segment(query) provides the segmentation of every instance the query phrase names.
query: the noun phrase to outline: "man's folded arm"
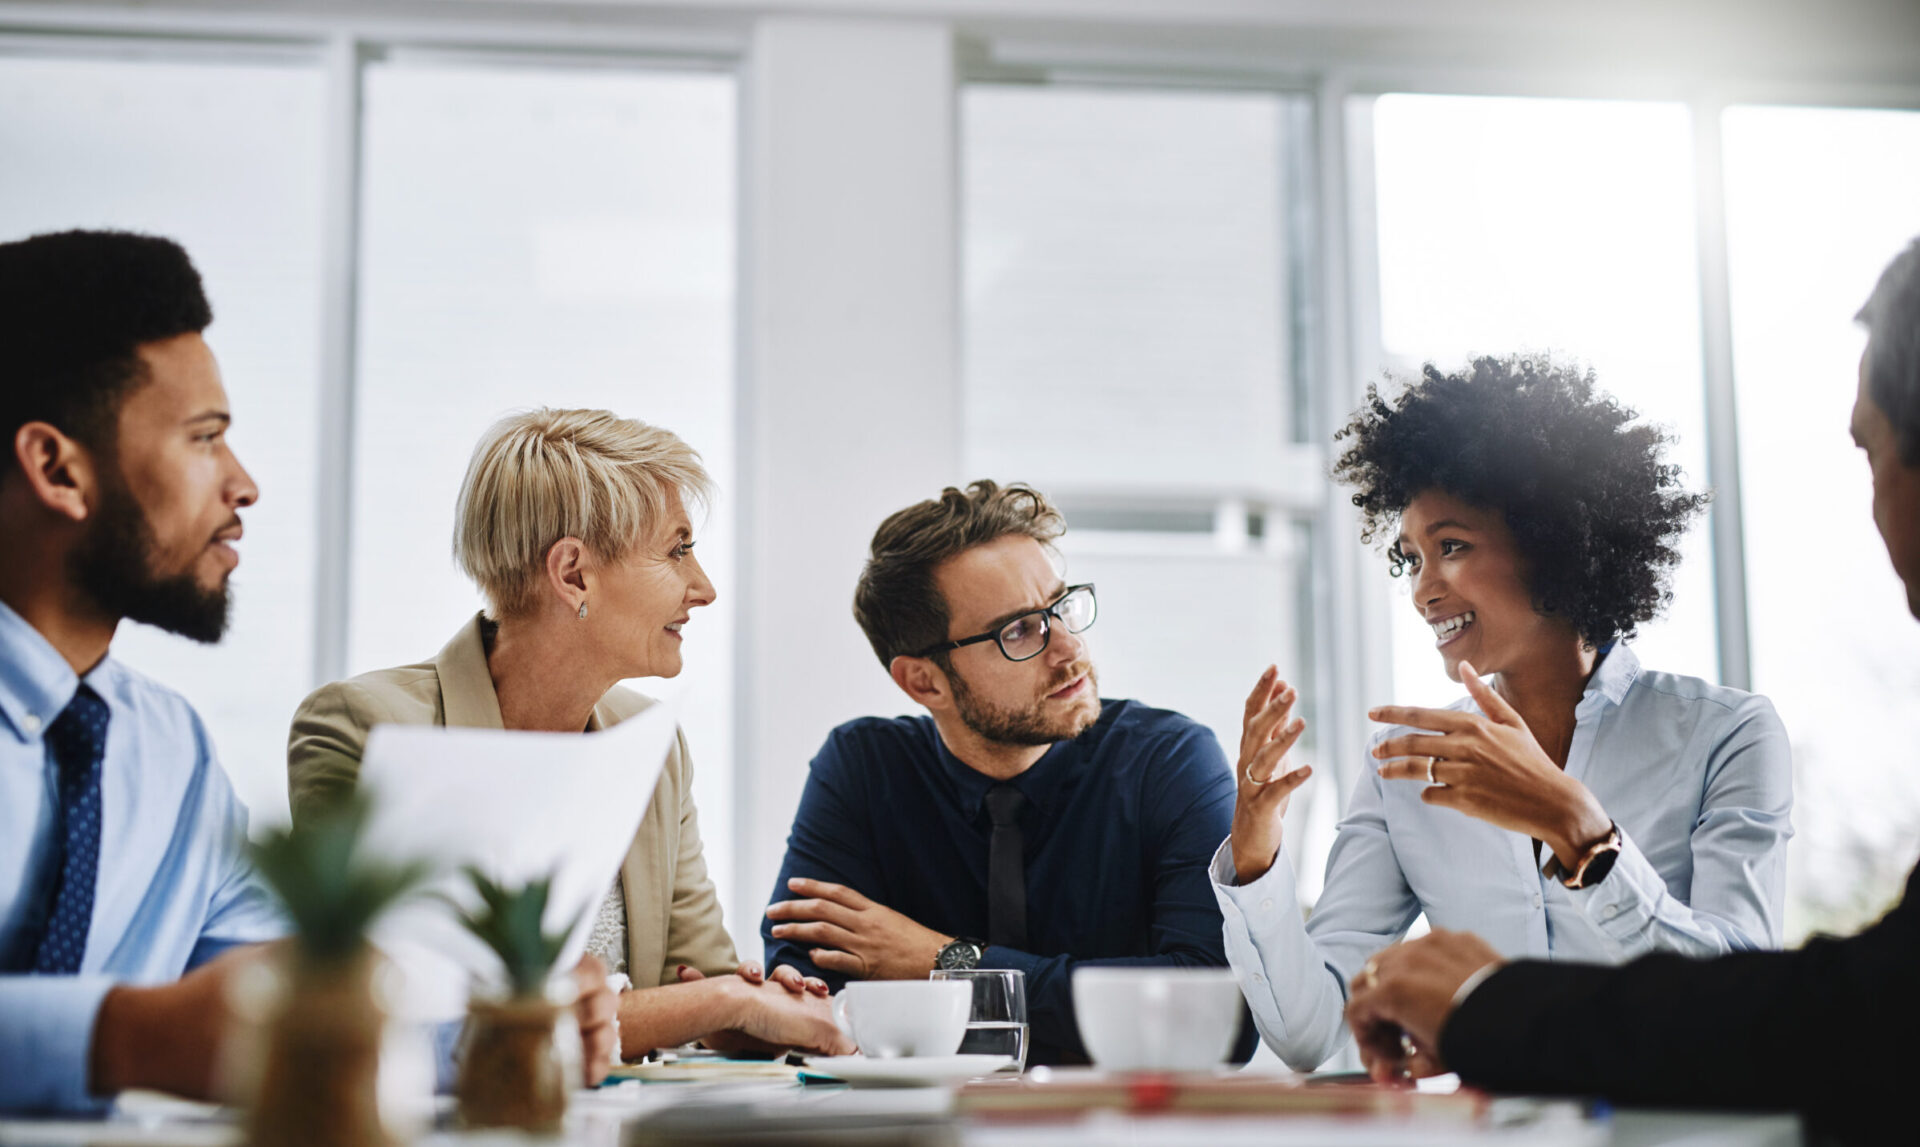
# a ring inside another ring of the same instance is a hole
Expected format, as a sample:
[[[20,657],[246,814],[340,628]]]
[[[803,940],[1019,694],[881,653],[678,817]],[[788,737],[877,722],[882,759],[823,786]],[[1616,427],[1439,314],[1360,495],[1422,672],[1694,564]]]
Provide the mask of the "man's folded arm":
[[[885,904],[884,886],[872,857],[871,831],[839,789],[848,780],[833,753],[833,739],[812,762],[789,837],[788,847],[769,903],[801,898],[787,887],[790,878],[807,878],[844,885]],[[769,972],[783,964],[795,967],[804,975],[821,978],[836,992],[845,985],[846,976],[819,968],[810,958],[808,946],[772,936],[773,921],[762,913],[759,925],[764,947],[764,966]]]

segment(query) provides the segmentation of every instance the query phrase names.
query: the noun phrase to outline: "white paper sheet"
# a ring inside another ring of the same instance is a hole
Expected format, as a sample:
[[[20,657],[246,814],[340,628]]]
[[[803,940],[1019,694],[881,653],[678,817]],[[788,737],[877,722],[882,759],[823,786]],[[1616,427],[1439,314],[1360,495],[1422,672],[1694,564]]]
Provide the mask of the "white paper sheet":
[[[363,759],[359,784],[373,803],[364,843],[365,856],[393,861],[427,858],[439,873],[423,889],[377,921],[371,938],[400,968],[398,997],[388,1002],[393,1015],[428,1022],[461,1017],[473,983],[500,983],[499,959],[461,925],[441,895],[467,906],[478,902],[461,867],[470,864],[509,886],[555,873],[544,923],[549,931],[572,928],[557,968],[572,968],[583,952],[596,908],[616,877],[653,794],[677,725],[671,705],[657,704],[606,731],[573,734],[383,725],[372,730]]]

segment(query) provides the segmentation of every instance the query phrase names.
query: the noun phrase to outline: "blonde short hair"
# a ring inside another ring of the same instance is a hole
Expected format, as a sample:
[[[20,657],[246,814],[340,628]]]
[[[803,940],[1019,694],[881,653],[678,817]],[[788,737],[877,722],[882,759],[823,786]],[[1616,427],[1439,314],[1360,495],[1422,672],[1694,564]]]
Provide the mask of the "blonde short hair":
[[[603,410],[561,410],[542,408],[505,417],[488,429],[475,448],[458,497],[453,548],[456,563],[483,590],[494,618],[521,615],[533,609],[548,549],[563,537],[576,537],[602,560],[618,560],[647,539],[676,493],[689,508],[711,502],[713,487],[696,451],[670,431]]]

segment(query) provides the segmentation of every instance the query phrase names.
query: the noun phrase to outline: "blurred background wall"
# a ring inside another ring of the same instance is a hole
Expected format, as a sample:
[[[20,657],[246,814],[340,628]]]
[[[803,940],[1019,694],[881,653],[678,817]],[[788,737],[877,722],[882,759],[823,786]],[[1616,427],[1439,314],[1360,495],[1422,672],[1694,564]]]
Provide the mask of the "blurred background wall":
[[[1268,660],[1304,689],[1312,722],[1302,757],[1329,765],[1297,804],[1289,839],[1310,901],[1376,702],[1451,700],[1428,634],[1326,478],[1332,435],[1373,380],[1480,352],[1555,351],[1593,364],[1603,386],[1679,436],[1674,460],[1717,497],[1675,580],[1673,610],[1635,643],[1647,663],[1770,693],[1794,736],[1799,770],[1790,929],[1849,928],[1884,909],[1920,840],[1920,640],[1868,519],[1868,475],[1845,430],[1862,337],[1850,320],[1884,262],[1920,229],[1920,6],[1905,0],[1574,4],[1515,0],[843,0],[180,4],[0,3],[0,237],[74,226],[138,228],[180,238],[202,266],[219,319],[210,332],[236,408],[232,440],[264,491],[249,519],[233,634],[218,650],[131,628],[116,651],[185,691],[207,717],[257,824],[285,818],[285,725],[307,689],[338,676],[430,657],[478,603],[448,558],[453,496],[473,440],[503,411],[540,404],[603,406],[673,428],[703,453],[723,488],[700,539],[720,602],[694,616],[681,677],[637,684],[682,705],[709,854],[736,938],[749,956],[809,756],[838,721],[907,709],[850,619],[850,594],[873,526],[891,510],[978,475],[1040,484],[1067,509],[1070,575],[1101,587],[1094,646],[1106,692],[1190,712],[1235,750],[1240,699]]]

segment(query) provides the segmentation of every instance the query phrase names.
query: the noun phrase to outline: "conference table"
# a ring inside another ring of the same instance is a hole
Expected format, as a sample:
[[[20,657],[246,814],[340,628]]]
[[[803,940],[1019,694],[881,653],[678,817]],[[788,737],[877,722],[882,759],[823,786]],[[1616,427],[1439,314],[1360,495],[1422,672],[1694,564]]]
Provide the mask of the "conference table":
[[[1500,1147],[1789,1147],[1803,1142],[1799,1120],[1787,1115],[1604,1109],[1565,1101],[1497,1098],[1483,1106],[1484,1117],[1433,1121],[1414,1116],[1339,1116],[1089,1112],[1070,1119],[1006,1119],[956,1112],[956,1089],[949,1087],[865,1088],[771,1083],[627,1083],[577,1093],[561,1136],[539,1140],[515,1133],[452,1130],[444,1100],[434,1121],[417,1129],[419,1147],[475,1147],[542,1142],[572,1147],[652,1147],[656,1144],[790,1144],[796,1147],[1172,1147],[1309,1147],[1397,1147],[1490,1144]],[[0,1147],[232,1147],[245,1141],[239,1117],[230,1110],[152,1095],[131,1095],[106,1120],[0,1120]]]

